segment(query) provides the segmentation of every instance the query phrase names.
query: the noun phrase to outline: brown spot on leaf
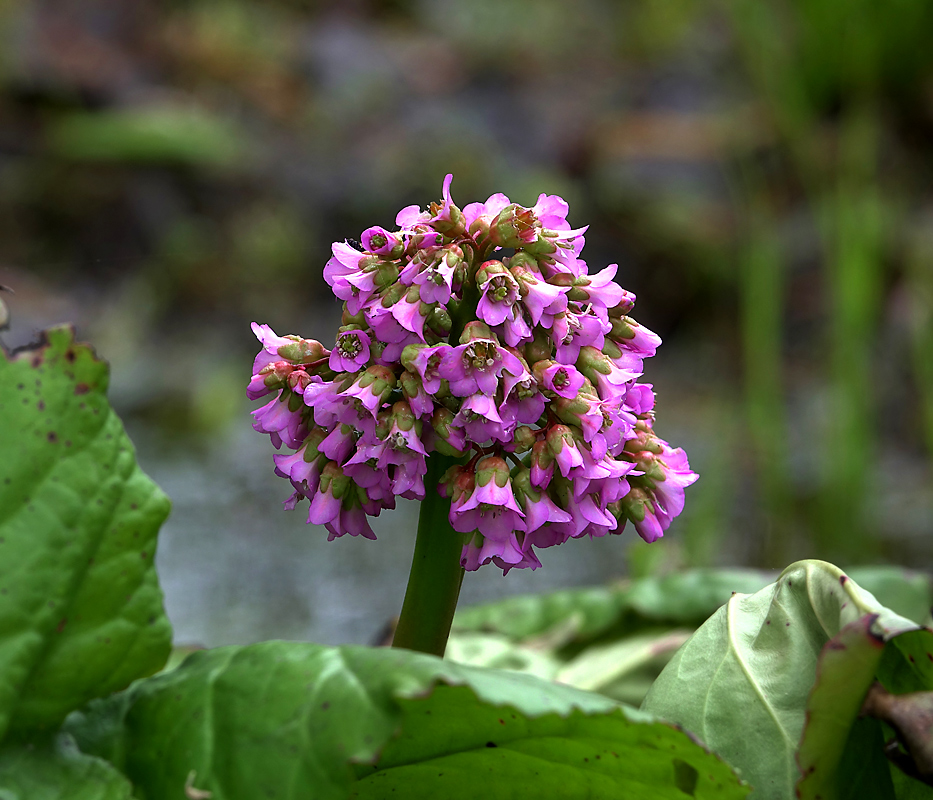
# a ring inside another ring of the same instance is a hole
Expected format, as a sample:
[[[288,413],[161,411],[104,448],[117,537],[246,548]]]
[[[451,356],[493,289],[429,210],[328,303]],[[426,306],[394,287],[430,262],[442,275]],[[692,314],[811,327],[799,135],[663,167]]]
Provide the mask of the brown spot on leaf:
[[[58,440],[57,434],[53,431],[51,431],[47,434],[47,438],[50,443],[56,443]]]
[[[849,578],[845,575],[841,575],[839,578],[839,583],[844,586],[848,579]]]
[[[66,360],[71,363],[74,363],[76,357],[75,353],[73,349],[70,348],[66,351],[65,356]]]
[[[59,622],[56,629],[56,633],[62,633],[64,629],[67,622],[67,618],[62,618]]]
[[[77,383],[74,389],[74,395],[80,395],[88,393],[90,388],[87,383]]]

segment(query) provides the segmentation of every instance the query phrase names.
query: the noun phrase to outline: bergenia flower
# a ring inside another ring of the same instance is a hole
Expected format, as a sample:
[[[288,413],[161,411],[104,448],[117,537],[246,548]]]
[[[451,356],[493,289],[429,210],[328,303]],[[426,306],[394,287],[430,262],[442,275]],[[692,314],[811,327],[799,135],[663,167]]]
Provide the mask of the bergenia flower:
[[[336,372],[356,372],[368,363],[370,356],[370,349],[371,337],[367,332],[355,329],[341,332],[338,336],[334,349],[330,352],[329,363],[330,368]]]
[[[278,335],[267,325],[252,324],[261,345],[246,392],[251,400],[266,399],[254,413],[254,429],[268,435],[276,448],[275,471],[292,485],[286,508],[309,499],[308,522],[325,526],[331,539],[346,534],[374,539],[367,519],[395,506],[397,496],[421,501],[434,492],[450,499],[449,522],[463,541],[461,564],[468,570],[492,563],[505,571],[540,566],[537,551],[577,538],[621,533],[628,521],[646,542],[659,538],[684,507],[685,488],[696,480],[685,453],[654,434],[655,398],[651,384],[640,382],[644,360],[655,353],[661,339],[630,316],[636,297],[616,283],[616,264],[591,273],[581,255],[586,227],[571,227],[567,202],[543,193],[532,207],[520,206],[501,193],[460,209],[452,199],[450,175],[446,176],[438,203],[405,208],[396,216],[397,231],[373,226],[361,233],[360,244],[334,243],[323,277],[344,305],[343,324],[330,351],[314,340]],[[425,485],[428,460],[444,456],[457,461],[438,485]]]

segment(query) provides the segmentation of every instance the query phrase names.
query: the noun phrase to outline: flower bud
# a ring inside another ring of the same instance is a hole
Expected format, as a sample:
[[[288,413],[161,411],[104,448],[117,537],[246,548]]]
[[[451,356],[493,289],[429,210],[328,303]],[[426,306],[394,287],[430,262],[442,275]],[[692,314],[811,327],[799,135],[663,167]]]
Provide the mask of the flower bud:
[[[445,338],[450,332],[452,325],[452,321],[450,316],[446,309],[442,306],[435,304],[428,315],[426,324],[431,331],[441,338]]]
[[[532,448],[531,459],[531,483],[536,487],[546,488],[550,482],[554,471],[554,459],[546,441],[542,439],[535,442]]]
[[[609,358],[612,359],[619,359],[623,357],[622,351],[616,343],[607,337],[604,342],[601,352]]]
[[[465,454],[465,442],[462,430],[450,427],[455,417],[454,412],[442,406],[436,409],[431,419],[431,425],[437,437],[434,441],[435,449],[447,456],[460,457]]]
[[[501,210],[490,224],[489,236],[492,242],[501,247],[519,248],[536,240],[538,234],[537,229],[537,221],[534,212],[517,204],[510,204]]]
[[[364,231],[361,237],[363,248],[372,253],[393,258],[398,258],[404,250],[404,245],[401,237],[396,233],[392,233],[379,226],[373,226]]]
[[[592,346],[589,345],[581,347],[576,364],[577,369],[594,384],[600,383],[597,375],[607,376],[611,374],[613,370],[613,366],[607,356],[598,349]]]
[[[278,390],[285,386],[288,376],[295,370],[294,366],[286,361],[278,361],[269,363],[261,369],[258,375],[262,377],[262,381],[265,387],[270,390]]]
[[[366,325],[365,313],[362,309],[355,314],[350,314],[347,308],[347,304],[344,303],[341,321],[341,325],[346,328],[360,328]]]
[[[634,522],[641,522],[645,519],[646,511],[646,503],[649,503],[648,494],[643,490],[637,487],[631,489],[619,502],[622,510],[627,518]]]
[[[622,298],[619,303],[608,310],[609,318],[619,318],[629,313],[634,308],[636,297],[634,293],[623,289],[623,293]]]
[[[537,326],[534,332],[534,341],[524,345],[524,358],[530,364],[540,361],[546,360],[551,358],[554,352],[554,346],[548,332]]]
[[[468,496],[472,494],[475,486],[475,476],[472,468],[461,465],[454,465],[445,472],[439,483],[439,488],[446,497],[450,498],[452,502],[457,502],[464,494]]]
[[[525,270],[540,275],[541,271],[540,266],[534,256],[524,251],[519,251],[507,259],[507,264],[510,271],[519,270]]]
[[[398,303],[405,294],[409,291],[409,287],[397,282],[391,285],[388,289],[384,291],[381,297],[381,305],[385,308],[390,308]]]
[[[339,499],[346,494],[352,483],[349,477],[345,476],[341,467],[335,461],[329,461],[322,471],[319,487],[319,492],[324,493],[329,489],[334,498]]]
[[[528,426],[523,425],[517,427],[513,435],[511,449],[513,453],[520,454],[526,452],[532,449],[537,440],[534,430]]]
[[[635,331],[628,323],[624,317],[612,317],[610,320],[612,327],[609,336],[616,341],[632,340],[635,336]]]
[[[303,370],[295,370],[288,375],[287,382],[289,388],[301,395],[306,387],[311,383],[311,377]]]
[[[289,344],[280,346],[277,351],[278,355],[287,361],[297,365],[308,364],[319,360],[330,354],[319,341],[309,340],[296,336],[287,336],[283,338],[294,340]]]
[[[467,344],[472,341],[478,339],[491,340],[498,345],[498,339],[485,322],[474,320],[469,322],[465,325],[464,330],[460,337],[459,342],[462,345]]]

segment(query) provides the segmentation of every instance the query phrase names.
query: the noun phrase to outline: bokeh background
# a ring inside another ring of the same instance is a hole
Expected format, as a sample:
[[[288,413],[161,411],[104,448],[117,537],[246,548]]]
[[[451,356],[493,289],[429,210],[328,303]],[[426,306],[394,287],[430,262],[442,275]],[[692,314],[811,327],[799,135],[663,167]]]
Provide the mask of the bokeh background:
[[[646,372],[659,394],[659,433],[686,448],[701,480],[688,490],[687,509],[660,544],[646,546],[632,533],[547,550],[543,570],[502,575],[491,566],[466,577],[466,602],[696,565],[783,566],[796,558],[819,557],[844,565],[882,561],[929,569],[933,539],[933,4],[914,0],[580,0],[351,0],[334,4],[295,0],[83,0],[69,3],[31,0],[0,4],[0,280],[12,322],[1,338],[10,347],[26,344],[46,325],[70,320],[112,365],[112,396],[147,469],[176,502],[157,559],[179,642],[210,645],[280,637],[336,642],[372,640],[401,605],[418,507],[410,502],[378,519],[379,542],[338,540],[280,509],[289,487],[271,474],[271,445],[252,430],[244,389],[257,345],[248,328],[252,320],[331,343],[340,311],[321,276],[332,241],[357,236],[372,223],[390,227],[399,207],[438,199],[444,173],[454,172],[453,195],[461,206],[500,190],[528,205],[543,191],[567,198],[573,225],[590,224],[585,255],[592,268],[619,262],[619,281],[639,296],[635,317],[666,340]]]

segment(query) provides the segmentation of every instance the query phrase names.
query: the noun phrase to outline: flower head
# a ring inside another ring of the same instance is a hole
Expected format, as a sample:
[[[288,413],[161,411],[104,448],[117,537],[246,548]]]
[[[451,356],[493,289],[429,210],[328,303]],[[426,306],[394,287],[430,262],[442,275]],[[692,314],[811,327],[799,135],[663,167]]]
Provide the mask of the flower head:
[[[469,570],[491,562],[504,570],[540,567],[536,551],[574,538],[620,533],[628,520],[648,542],[660,537],[683,508],[685,488],[697,479],[684,454],[654,434],[655,397],[650,384],[640,383],[644,359],[653,355],[661,339],[630,317],[635,297],[616,283],[616,264],[591,274],[581,256],[586,228],[571,228],[566,201],[543,193],[532,207],[521,206],[500,193],[460,209],[452,199],[450,175],[446,176],[438,203],[401,210],[395,231],[373,225],[362,233],[359,244],[334,243],[323,276],[344,304],[343,322],[331,351],[313,340],[275,334],[267,325],[252,325],[261,345],[246,392],[251,399],[268,398],[254,413],[254,429],[269,435],[275,448],[275,471],[292,485],[286,508],[309,499],[309,523],[324,525],[332,538],[346,534],[374,538],[367,521],[402,498],[421,499],[436,491],[450,498],[449,523],[464,539],[461,563]],[[458,460],[438,486],[424,485],[428,459],[440,454]]]

